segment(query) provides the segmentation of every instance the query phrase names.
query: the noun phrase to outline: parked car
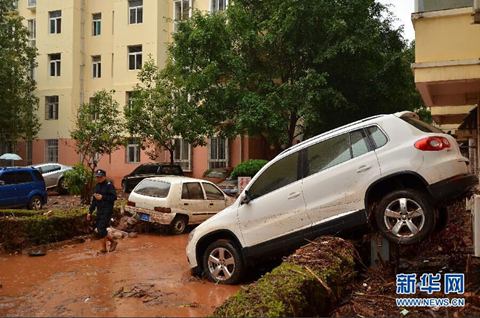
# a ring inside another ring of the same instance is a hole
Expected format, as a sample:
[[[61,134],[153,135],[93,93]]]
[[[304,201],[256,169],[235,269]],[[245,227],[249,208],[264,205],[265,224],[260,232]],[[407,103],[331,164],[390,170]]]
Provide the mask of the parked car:
[[[10,167],[6,168],[0,168],[0,208],[23,207],[36,210],[41,209],[43,205],[47,203],[47,195],[46,186],[43,178],[39,171],[31,167]]]
[[[234,179],[228,178],[223,181],[217,184],[217,185],[222,191],[228,195],[233,197],[237,196],[238,192],[238,179]]]
[[[212,168],[214,169],[209,169],[204,173],[203,178],[214,183],[225,193],[230,196],[236,196],[238,192],[238,179],[230,179],[230,175],[232,171],[232,168]]]
[[[169,175],[174,175],[183,176],[183,171],[180,165],[167,163],[145,163],[147,164],[142,164],[136,168],[129,174],[123,177],[121,182],[123,191],[127,193],[131,192],[133,188],[143,180],[143,179],[156,176]]]
[[[64,173],[67,171],[72,169],[72,167],[64,165],[57,163],[42,163],[44,164],[39,164],[32,166],[40,171],[45,181],[46,187],[48,189],[56,189],[58,193],[63,194],[68,193],[68,189],[64,180]]]
[[[178,176],[170,176],[168,177],[157,177],[147,178],[141,181],[133,190],[129,197],[125,210],[131,213],[136,213],[140,220],[170,226],[172,233],[177,234],[183,233],[189,224],[199,224],[214,215],[232,203],[225,194],[212,183],[208,181]]]
[[[203,271],[210,280],[225,283],[236,283],[241,279],[248,266],[265,257],[284,255],[311,239],[321,235],[349,231],[358,226],[365,228],[369,222],[390,241],[400,244],[410,244],[420,241],[429,235],[445,216],[439,212],[450,200],[466,196],[478,183],[477,177],[468,173],[468,160],[461,155],[458,145],[453,137],[430,125],[421,121],[415,113],[403,112],[394,114],[373,116],[327,132],[295,145],[284,151],[263,167],[233,204],[197,227],[190,235],[186,251],[190,267],[195,271]]]

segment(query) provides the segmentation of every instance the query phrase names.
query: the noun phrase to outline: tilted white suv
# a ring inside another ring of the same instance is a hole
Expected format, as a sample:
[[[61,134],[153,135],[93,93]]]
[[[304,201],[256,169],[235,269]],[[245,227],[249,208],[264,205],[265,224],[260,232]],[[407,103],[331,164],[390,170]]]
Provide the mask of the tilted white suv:
[[[438,211],[450,200],[466,195],[479,183],[476,176],[469,174],[467,166],[468,160],[461,155],[457,142],[453,137],[419,120],[416,114],[409,112],[375,116],[333,130],[307,140],[284,151],[262,168],[252,180],[235,203],[197,227],[190,235],[186,251],[190,266],[195,272],[203,271],[210,280],[226,283],[236,283],[250,264],[258,259],[287,252],[320,235],[334,233],[370,223],[391,241],[401,244],[410,244],[421,240],[431,233],[444,216]]]

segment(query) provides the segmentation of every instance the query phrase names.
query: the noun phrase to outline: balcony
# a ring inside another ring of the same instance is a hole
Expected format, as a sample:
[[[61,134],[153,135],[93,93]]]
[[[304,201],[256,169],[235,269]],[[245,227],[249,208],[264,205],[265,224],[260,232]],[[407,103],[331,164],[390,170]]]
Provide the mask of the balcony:
[[[464,8],[469,7],[473,7],[474,0],[415,0],[415,13],[435,11],[454,9]]]
[[[27,7],[32,10],[35,10],[36,8],[36,2],[38,1],[34,0],[28,0]]]

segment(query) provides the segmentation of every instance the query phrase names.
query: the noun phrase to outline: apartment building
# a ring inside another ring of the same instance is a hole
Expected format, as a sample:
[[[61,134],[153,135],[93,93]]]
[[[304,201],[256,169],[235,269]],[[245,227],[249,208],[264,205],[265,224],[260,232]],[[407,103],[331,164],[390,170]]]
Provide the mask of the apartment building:
[[[30,32],[30,42],[38,48],[38,66],[34,71],[40,103],[38,113],[41,123],[41,129],[36,141],[19,146],[19,153],[26,159],[26,163],[55,162],[72,165],[80,161],[80,157],[75,151],[75,145],[70,136],[78,108],[92,97],[96,91],[103,89],[114,90],[122,112],[124,105],[128,105],[131,92],[138,81],[137,74],[145,60],[151,56],[160,68],[166,63],[168,45],[179,21],[190,17],[194,9],[209,12],[226,9],[229,0],[110,0],[106,1],[84,0],[18,0],[18,8]],[[265,147],[258,139],[240,136],[232,140],[213,138],[208,140],[208,146],[193,148],[180,138],[176,139],[175,161],[181,164],[188,174],[199,178],[207,168],[220,167],[231,167],[246,159],[265,157]],[[151,161],[133,138],[127,145],[110,156],[101,159],[99,166],[107,170],[119,188],[121,178],[142,163]],[[166,156],[156,161],[168,161],[170,157]]]

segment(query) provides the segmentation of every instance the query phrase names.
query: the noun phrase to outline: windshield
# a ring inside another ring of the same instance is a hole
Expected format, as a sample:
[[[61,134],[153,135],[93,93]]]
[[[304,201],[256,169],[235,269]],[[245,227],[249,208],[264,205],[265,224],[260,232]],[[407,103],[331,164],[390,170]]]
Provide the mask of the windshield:
[[[163,181],[159,181],[153,180],[145,179],[141,182],[140,182],[134,190],[135,193],[147,196],[159,198],[166,198],[168,195],[170,188],[171,184],[167,182]]]

